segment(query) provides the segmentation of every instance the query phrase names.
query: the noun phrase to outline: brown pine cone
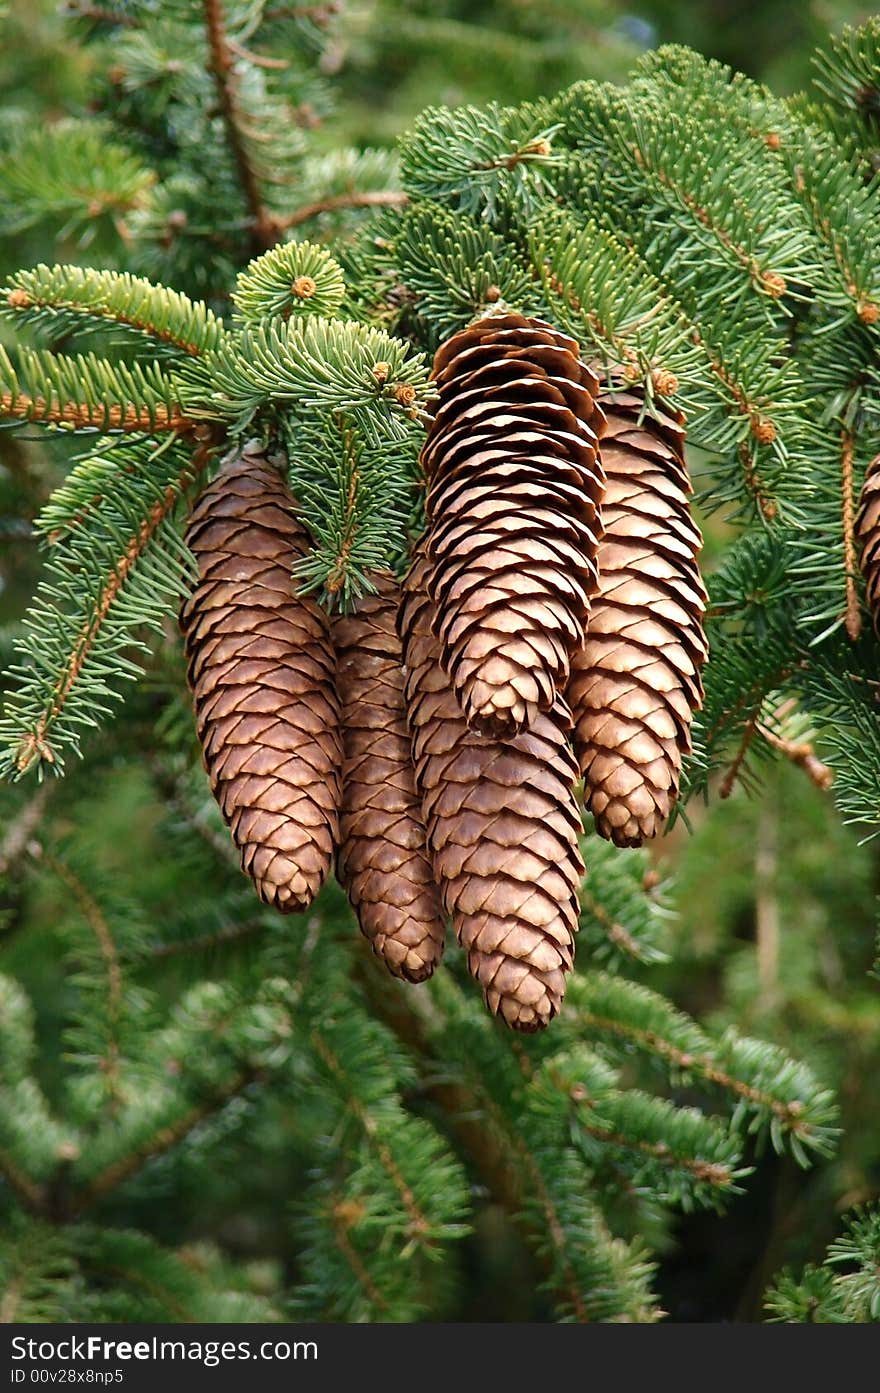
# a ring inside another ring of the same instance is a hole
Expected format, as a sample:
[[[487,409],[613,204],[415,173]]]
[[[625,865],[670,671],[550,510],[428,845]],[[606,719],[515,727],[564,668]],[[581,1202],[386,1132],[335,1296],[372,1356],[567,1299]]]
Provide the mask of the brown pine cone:
[[[230,457],[195,504],[185,538],[198,564],[198,582],[180,611],[198,728],[212,789],[241,853],[242,868],[253,880],[261,899],[285,913],[306,909],[328,875],[338,834],[342,755],[334,658],[327,619],[312,597],[300,594],[290,571],[293,562],[305,555],[309,544],[306,532],[292,514],[290,497],[280,475],[254,441]]]
[[[436,414],[421,456],[428,484],[427,519],[428,590],[436,607],[434,620],[444,663],[470,726],[487,734],[510,736],[531,726],[540,711],[549,711],[568,678],[570,655],[581,645],[591,597],[596,587],[597,509],[603,482],[596,444],[604,421],[595,400],[599,380],[579,358],[577,343],[542,322],[506,314],[486,317],[450,338],[436,354],[433,369],[438,395]]]
[[[404,702],[401,644],[395,628],[400,588],[389,572],[375,572],[372,577],[377,593],[360,598],[353,615],[333,619],[333,636],[336,648],[344,750],[343,791],[337,873],[357,914],[361,928],[376,953],[395,976],[417,983],[431,976],[443,953],[445,934],[444,917],[425,840],[425,830],[413,766]]]
[[[578,918],[577,890],[583,869],[578,842],[581,822],[572,789],[578,773],[565,737],[570,723],[567,709],[559,699],[550,713],[538,715],[529,731],[507,740],[470,731],[440,661],[440,647],[432,631],[432,604],[426,592],[427,561],[421,548],[405,581],[400,616],[405,661],[407,710],[429,844],[446,911],[451,915],[459,941],[467,951],[469,971],[481,982],[489,1009],[518,1031],[531,1032],[546,1026],[559,1009],[573,957],[573,938]]]
[[[875,630],[880,631],[880,453],[869,464],[860,495],[859,508],[855,526],[855,533],[861,548],[860,567],[865,579],[865,594],[868,607],[873,617]]]
[[[607,484],[602,506],[604,534],[599,553],[600,580],[584,645],[574,657],[567,694],[574,718],[573,741],[585,782],[585,801],[600,834],[621,846],[636,846],[663,831],[677,797],[683,755],[690,749],[691,715],[702,703],[701,667],[708,651],[701,621],[707,596],[696,562],[702,540],[687,503],[691,487],[685,464],[682,419],[656,415],[640,420],[645,401],[637,390],[618,390],[601,398],[608,425],[601,445]]]

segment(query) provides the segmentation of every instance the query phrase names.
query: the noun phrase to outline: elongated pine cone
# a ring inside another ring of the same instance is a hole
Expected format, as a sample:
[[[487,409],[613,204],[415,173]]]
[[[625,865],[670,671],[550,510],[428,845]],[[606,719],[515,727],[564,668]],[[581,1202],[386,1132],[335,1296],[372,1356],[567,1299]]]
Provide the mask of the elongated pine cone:
[[[334,657],[327,619],[313,599],[299,593],[290,566],[307,552],[308,535],[292,514],[290,497],[280,475],[254,441],[228,460],[195,504],[185,538],[198,563],[198,582],[180,611],[198,730],[212,789],[241,854],[242,868],[253,880],[261,899],[285,913],[306,909],[329,873],[338,833],[342,755]]]
[[[861,548],[860,564],[865,580],[867,604],[873,617],[875,629],[880,633],[880,453],[870,463],[862,486],[855,528],[855,532]]]
[[[568,694],[574,720],[573,742],[585,783],[585,802],[594,817],[598,833],[620,846],[636,846],[663,831],[677,797],[683,755],[689,750],[692,714],[702,703],[701,668],[708,651],[701,620],[707,597],[696,561],[703,540],[688,507],[691,487],[684,459],[684,433],[680,420],[657,414],[640,421],[644,401],[636,390],[621,390],[602,396],[608,426],[601,445],[607,484],[602,506],[604,534],[599,553],[600,580],[584,645],[573,659]]]
[[[405,712],[401,644],[395,627],[400,590],[392,575],[378,572],[371,576],[377,592],[360,599],[353,614],[333,620],[344,749],[343,788],[337,875],[348,894],[365,936],[394,975],[416,983],[429,977],[440,960],[445,940],[445,920],[428,852]]]
[[[578,917],[577,889],[583,870],[578,843],[581,821],[572,790],[578,773],[567,740],[570,715],[560,699],[550,713],[539,713],[529,731],[507,740],[470,731],[441,663],[440,646],[432,631],[432,604],[426,590],[427,561],[419,550],[405,582],[400,621],[405,660],[407,708],[428,839],[444,903],[468,957],[469,970],[482,985],[488,1007],[514,1029],[530,1033],[546,1026],[558,1011],[573,958],[573,939]]]
[[[597,578],[598,504],[604,482],[597,452],[604,417],[595,402],[599,379],[580,359],[576,342],[543,322],[505,314],[486,317],[451,337],[438,351],[432,367],[438,395],[436,414],[421,456],[427,483],[427,587],[436,608],[434,621],[444,664],[469,725],[486,734],[511,736],[532,725],[540,711],[549,711],[567,681],[571,654],[580,647]]]

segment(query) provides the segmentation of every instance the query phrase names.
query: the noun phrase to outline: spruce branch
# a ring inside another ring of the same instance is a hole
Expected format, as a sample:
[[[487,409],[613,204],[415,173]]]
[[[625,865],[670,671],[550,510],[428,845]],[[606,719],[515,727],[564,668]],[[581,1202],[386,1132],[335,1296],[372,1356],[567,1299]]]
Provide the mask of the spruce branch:
[[[99,904],[70,865],[40,844],[31,845],[30,853],[39,863],[45,865],[68,890],[75,905],[94,936],[106,976],[106,1037],[103,1041],[104,1053],[99,1065],[111,1111],[116,1111],[122,1100],[120,1028],[124,1009],[122,965],[112,930]]]
[[[130,679],[140,673],[126,653],[137,646],[134,633],[145,625],[157,628],[185,588],[191,564],[173,520],[188,487],[209,462],[214,448],[208,439],[192,455],[177,448],[165,453],[145,449],[138,474],[119,474],[94,512],[91,527],[73,532],[63,545],[56,545],[17,649],[25,661],[13,669],[19,683],[10,693],[0,732],[5,748],[2,766],[16,778],[35,765],[62,773],[64,749],[79,751],[81,732],[107,713],[106,701],[120,699],[111,678]]]
[[[427,388],[427,373],[422,355],[409,355],[405,344],[371,327],[314,316],[300,321],[270,321],[246,326],[220,351],[195,364],[182,365],[177,380],[187,410],[218,419],[229,418],[237,428],[245,428],[261,406],[276,403],[304,410],[355,413],[368,441],[378,444],[404,440],[409,435],[411,418],[424,407]]]
[[[78,236],[88,244],[107,223],[114,243],[130,241],[128,219],[147,210],[153,199],[157,176],[130,150],[118,142],[112,129],[99,120],[65,120],[24,130],[5,152],[0,171],[0,229],[13,236],[41,223],[49,224],[58,242]]]
[[[258,175],[251,158],[246,125],[238,102],[238,83],[235,58],[227,35],[223,4],[223,0],[202,0],[209,52],[209,70],[213,78],[229,146],[251,222],[251,235],[254,252],[265,250],[277,240],[278,230],[274,219],[265,205]]]
[[[402,208],[408,203],[408,195],[402,191],[390,189],[381,190],[353,190],[332,195],[313,201],[277,218],[274,223],[278,234],[291,230],[323,214],[348,209],[364,209],[380,207]]]
[[[191,1107],[171,1124],[158,1130],[139,1146],[105,1167],[83,1188],[72,1197],[69,1208],[70,1218],[78,1217],[137,1173],[151,1160],[164,1154],[180,1143],[202,1123],[225,1108],[233,1098],[242,1094],[253,1084],[263,1081],[265,1071],[252,1067],[242,1069],[231,1076],[199,1103]]]
[[[252,261],[239,276],[232,297],[238,317],[242,322],[258,324],[262,321],[277,318],[284,320],[306,314],[332,317],[338,311],[346,291],[341,268],[324,248],[307,242],[291,242],[279,245]]]
[[[759,724],[757,728],[761,736],[795,766],[802,769],[814,786],[823,791],[827,791],[833,785],[834,773],[830,766],[822,762],[817,756],[813,745],[807,741],[799,741],[781,737],[767,727]]]
[[[0,880],[19,866],[27,847],[41,823],[49,796],[51,785],[45,783],[40,785],[18,812],[9,821],[0,840]]]
[[[359,1123],[368,1146],[373,1149],[394,1190],[407,1217],[407,1234],[411,1241],[430,1248],[434,1241],[431,1221],[423,1212],[411,1187],[404,1176],[376,1121],[362,1103],[359,1090],[349,1077],[338,1054],[320,1031],[313,1028],[309,1035],[310,1043],[344,1095],[348,1108]]]
[[[137,16],[122,8],[115,9],[108,6],[93,5],[86,0],[65,0],[64,13],[72,19],[83,19],[99,24],[118,26],[124,28],[138,28],[141,22]]]
[[[157,364],[114,364],[93,354],[75,357],[27,348],[19,349],[17,369],[5,349],[0,345],[0,419],[27,421],[79,431],[119,432],[146,435],[188,431],[192,425],[177,403],[172,385]]]
[[[39,265],[30,270],[17,271],[2,290],[4,316],[14,322],[50,331],[57,338],[110,324],[132,331],[137,344],[143,346],[145,340],[192,357],[219,346],[223,336],[223,325],[207,306],[173,290],[127,273],[92,270],[70,265]]]
[[[810,1164],[810,1154],[827,1155],[834,1148],[836,1109],[829,1091],[821,1087],[809,1069],[770,1044],[741,1037],[730,1031],[714,1042],[698,1026],[655,993],[635,984],[594,972],[577,977],[573,983],[573,1012],[581,1029],[629,1045],[657,1059],[680,1076],[691,1077],[730,1094],[735,1104],[732,1127],[745,1123],[750,1131],[768,1130],[775,1150],[782,1151],[787,1144],[801,1165]]]
[[[861,613],[856,586],[857,565],[854,527],[856,500],[854,494],[853,467],[854,441],[852,433],[845,428],[841,433],[841,490],[843,505],[843,526],[846,606],[845,615],[845,628],[851,640],[856,641],[861,633]]]

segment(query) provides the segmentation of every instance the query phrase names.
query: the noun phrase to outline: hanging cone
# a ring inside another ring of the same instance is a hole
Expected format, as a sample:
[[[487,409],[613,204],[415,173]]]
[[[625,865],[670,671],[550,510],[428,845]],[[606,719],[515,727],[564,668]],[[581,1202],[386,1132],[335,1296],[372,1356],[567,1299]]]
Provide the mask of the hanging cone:
[[[575,655],[567,693],[574,719],[573,741],[585,782],[585,801],[600,834],[620,846],[636,846],[663,831],[677,797],[682,757],[690,748],[691,716],[702,702],[701,668],[708,650],[701,622],[707,596],[696,562],[702,539],[687,504],[691,488],[684,460],[684,433],[679,419],[653,415],[639,424],[644,398],[633,389],[602,396],[607,427],[601,446],[607,482],[602,508],[604,534],[599,553],[600,582],[583,648]]]
[[[337,874],[355,909],[362,931],[394,976],[418,983],[429,977],[440,960],[445,940],[445,922],[425,841],[425,831],[413,767],[404,704],[401,646],[395,626],[399,595],[399,585],[389,573],[373,573],[376,594],[362,597],[352,615],[333,620],[333,636],[336,648],[344,750],[343,789]]]
[[[577,891],[583,868],[578,843],[581,821],[572,791],[578,772],[567,743],[568,709],[558,700],[549,714],[538,714],[530,731],[506,741],[470,731],[441,664],[439,645],[432,631],[432,606],[425,587],[428,564],[420,549],[405,583],[400,619],[405,661],[407,710],[428,839],[444,904],[468,957],[469,970],[482,985],[489,1009],[516,1030],[531,1032],[546,1026],[558,1011],[573,958],[573,937],[578,921]]]
[[[869,464],[860,495],[859,508],[855,526],[855,533],[861,547],[860,566],[865,579],[865,595],[868,607],[872,615],[875,629],[880,633],[880,453]]]
[[[230,456],[194,507],[185,538],[198,564],[198,582],[180,611],[198,730],[212,789],[241,853],[242,868],[253,880],[261,899],[285,913],[307,908],[329,872],[338,832],[342,756],[334,659],[326,617],[312,598],[300,594],[290,572],[292,563],[307,553],[308,535],[292,515],[290,497],[279,474],[254,441],[238,455]]]
[[[603,484],[596,443],[604,421],[595,401],[599,379],[580,361],[576,342],[547,325],[512,313],[487,317],[448,339],[435,356],[433,371],[438,394],[436,414],[421,456],[427,483],[427,587],[435,608],[435,631],[440,640],[442,660],[470,726],[486,734],[509,737],[531,726],[540,711],[549,711],[567,680],[571,655],[580,645],[596,583],[597,507]]]

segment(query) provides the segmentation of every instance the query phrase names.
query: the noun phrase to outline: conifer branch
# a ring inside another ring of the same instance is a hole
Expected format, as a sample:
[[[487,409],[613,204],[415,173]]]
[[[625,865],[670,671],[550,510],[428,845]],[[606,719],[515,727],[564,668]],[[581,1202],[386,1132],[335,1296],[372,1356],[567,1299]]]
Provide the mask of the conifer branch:
[[[251,234],[255,252],[265,250],[277,240],[277,226],[264,203],[257,173],[249,154],[242,116],[238,104],[235,62],[227,35],[223,10],[223,0],[202,0],[209,50],[209,70],[214,80],[219,105],[226,130],[227,139],[251,221]]]
[[[84,0],[66,0],[64,11],[71,19],[83,19],[124,28],[140,28],[140,21],[136,16],[121,9],[116,10],[89,3],[84,3]]]
[[[107,1020],[108,1027],[105,1054],[100,1066],[106,1084],[111,1110],[115,1111],[123,1100],[120,1072],[121,1053],[119,1035],[123,1006],[123,983],[121,961],[114,937],[107,920],[98,903],[69,865],[41,845],[31,851],[35,859],[45,865],[68,889],[83,918],[93,933],[106,972]]]
[[[241,1094],[254,1083],[263,1081],[265,1070],[251,1066],[242,1069],[202,1101],[191,1108],[172,1124],[161,1129],[133,1151],[108,1165],[93,1178],[91,1182],[72,1198],[70,1206],[71,1217],[77,1217],[138,1172],[151,1160],[165,1153],[180,1143],[200,1124],[223,1109],[235,1097]]]
[[[687,1044],[680,1044],[660,1031],[623,1016],[618,1017],[590,1008],[591,987],[587,986],[586,1000],[576,1007],[580,1026],[626,1042],[655,1056],[686,1076],[697,1078],[727,1092],[756,1113],[756,1122],[762,1116],[769,1117],[775,1144],[779,1145],[783,1136],[788,1135],[799,1161],[806,1163],[804,1147],[808,1145],[821,1153],[827,1150],[833,1130],[827,1126],[831,1115],[828,1095],[818,1092],[812,1082],[812,1095],[798,1092],[796,1096],[786,1098],[724,1066],[724,1055],[740,1059],[746,1073],[759,1065],[759,1044],[729,1034],[720,1041],[714,1054],[705,1048],[708,1042],[697,1027],[690,1031],[685,1019],[681,1024],[683,1034],[692,1036]],[[652,1013],[651,994],[627,984],[617,984],[617,991],[628,989],[633,992],[633,1006],[639,1010],[639,996],[647,1014]],[[599,1000],[608,995],[597,975],[596,982]],[[774,1074],[781,1079],[783,1054],[777,1051],[779,1058]],[[670,1027],[674,1030],[680,1024],[670,1019]],[[656,998],[657,1007],[663,1006],[662,998]],[[797,1086],[798,1081],[792,1073],[792,1083]]]
[[[834,779],[833,769],[818,758],[812,745],[808,742],[801,742],[780,737],[766,726],[759,723],[757,727],[758,732],[769,744],[797,767],[801,768],[813,784],[822,791],[826,791],[832,786]]]
[[[328,1070],[344,1091],[349,1111],[356,1117],[369,1146],[373,1149],[381,1165],[391,1182],[409,1219],[409,1236],[421,1245],[432,1247],[434,1242],[430,1236],[430,1222],[421,1210],[411,1188],[402,1174],[376,1123],[362,1103],[356,1088],[353,1087],[341,1060],[318,1030],[314,1028],[309,1034],[310,1042]]]
[[[580,1116],[579,1126],[599,1142],[644,1155],[672,1170],[684,1170],[699,1182],[708,1184],[720,1191],[729,1190],[733,1180],[733,1171],[729,1165],[675,1152],[664,1142],[656,1142],[609,1130],[599,1125],[585,1121]],[[589,1112],[591,1106],[575,1098],[579,1111]]]
[[[155,945],[149,951],[150,958],[154,960],[163,959],[219,948],[253,938],[265,932],[265,922],[257,920],[238,925],[234,925],[217,931],[185,939],[177,939]]]
[[[146,339],[193,357],[219,346],[224,332],[222,323],[204,303],[132,274],[86,269],[71,265],[40,266],[16,272],[4,287],[5,315],[16,322],[51,328],[60,337],[87,328],[115,324],[134,332],[137,342]]]
[[[845,614],[845,625],[848,636],[854,643],[861,633],[861,615],[856,584],[857,567],[854,528],[856,500],[854,496],[853,463],[855,441],[851,431],[845,428],[841,431],[841,477],[843,524],[846,605]]]
[[[755,288],[773,299],[777,299],[785,295],[788,287],[785,280],[778,272],[764,269],[757,258],[745,248],[737,244],[735,240],[704,205],[667,169],[656,163],[651,162],[650,151],[636,145],[633,149],[633,157],[637,165],[651,173],[660,185],[671,194],[693,217],[699,225],[707,230],[718,243],[746,272]]]
[[[30,841],[41,822],[49,796],[51,785],[43,782],[15,816],[9,822],[0,841],[0,878],[6,875],[13,867],[17,866]]]
[[[326,197],[307,204],[275,219],[274,226],[277,234],[290,230],[324,213],[340,211],[349,208],[355,209],[388,206],[403,208],[410,200],[405,192],[394,190],[352,190],[352,191]]]
[[[350,1232],[357,1218],[357,1204],[343,1195],[337,1199],[332,1192],[327,1196],[326,1207],[335,1242],[345,1261],[376,1311],[388,1313],[390,1309],[388,1303],[373,1280],[366,1266],[360,1257],[350,1237]]]
[[[745,761],[758,729],[758,721],[763,701],[763,694],[758,704],[746,722],[744,727],[739,745],[728,767],[719,787],[719,798],[724,799],[729,798],[733,792]]]
[[[152,504],[136,532],[131,535],[95,598],[86,620],[56,677],[41,714],[31,729],[22,734],[15,756],[16,768],[21,775],[36,761],[44,761],[52,766],[56,761],[52,740],[54,728],[64,713],[68,701],[98,641],[105,623],[143,552],[178,504],[182,490],[208,461],[211,447],[202,445],[183,467],[176,478]]]
[[[44,1187],[33,1181],[7,1154],[0,1150],[0,1174],[7,1182],[24,1206],[31,1212],[38,1215],[46,1212],[47,1202],[47,1194]]]
[[[325,0],[324,3],[301,5],[277,6],[263,11],[262,22],[267,23],[279,22],[286,20],[309,20],[320,26],[326,25],[333,16],[339,13],[341,6],[340,0]]]
[[[189,429],[192,423],[181,411],[160,404],[151,408],[139,408],[133,405],[122,406],[114,402],[106,407],[71,401],[49,401],[41,397],[30,397],[24,392],[0,391],[0,416],[10,420],[31,421],[41,424],[66,426],[78,430],[120,431],[126,433],[151,434],[168,431],[181,433]]]

